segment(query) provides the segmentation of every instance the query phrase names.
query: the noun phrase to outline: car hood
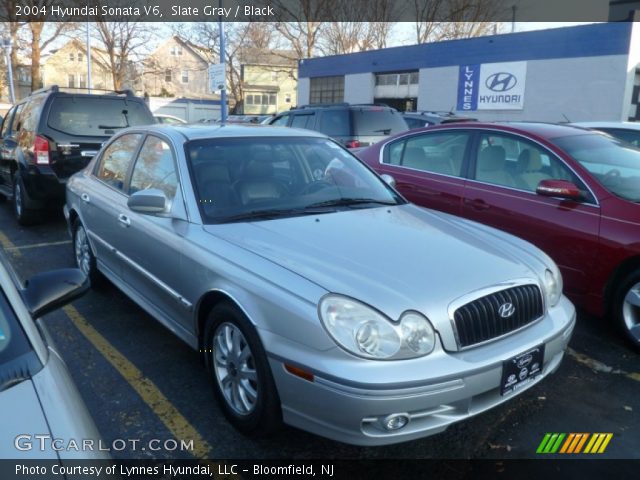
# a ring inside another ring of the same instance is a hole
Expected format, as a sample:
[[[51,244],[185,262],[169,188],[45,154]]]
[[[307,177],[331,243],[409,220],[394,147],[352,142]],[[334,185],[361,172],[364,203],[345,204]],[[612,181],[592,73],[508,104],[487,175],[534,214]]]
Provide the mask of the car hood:
[[[0,459],[58,459],[55,451],[50,449],[40,450],[38,441],[33,435],[49,435],[50,431],[32,380],[28,379],[0,393],[0,412],[3,412],[2,425],[0,439]],[[16,437],[26,435],[27,439],[19,440],[19,444],[24,450],[17,449],[15,445]],[[32,448],[27,449],[29,441]]]
[[[440,332],[454,342],[447,310],[451,302],[468,293],[497,284],[524,279],[538,283],[545,266],[545,256],[529,244],[499,231],[456,217],[410,205],[352,210],[314,216],[307,216],[246,223],[237,223],[205,226],[206,231],[292,271],[331,292],[349,296],[371,305],[393,319],[398,319],[403,312],[410,309],[423,312]]]

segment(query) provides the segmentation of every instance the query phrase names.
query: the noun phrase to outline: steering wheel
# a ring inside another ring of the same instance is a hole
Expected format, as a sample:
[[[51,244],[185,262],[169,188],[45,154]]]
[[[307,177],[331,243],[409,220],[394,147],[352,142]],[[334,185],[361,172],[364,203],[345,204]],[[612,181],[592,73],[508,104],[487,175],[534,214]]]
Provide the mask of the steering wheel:
[[[614,185],[620,182],[621,178],[621,173],[619,169],[613,168],[605,173],[602,182],[610,185]]]
[[[329,188],[334,186],[332,183],[326,180],[322,179],[323,180],[317,180],[312,182],[308,184],[299,192],[303,195],[312,194],[324,189]]]

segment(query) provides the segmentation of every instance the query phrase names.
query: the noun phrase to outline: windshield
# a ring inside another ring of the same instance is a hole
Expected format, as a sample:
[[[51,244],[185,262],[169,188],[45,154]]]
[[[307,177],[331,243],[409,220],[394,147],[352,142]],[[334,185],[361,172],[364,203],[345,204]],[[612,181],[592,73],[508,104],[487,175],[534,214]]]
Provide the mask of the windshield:
[[[0,392],[9,388],[17,384],[26,379],[37,370],[40,366],[36,356],[19,323],[13,311],[10,307],[3,293],[0,290]]]
[[[132,126],[146,125],[155,123],[153,116],[142,102],[127,100],[121,97],[96,97],[85,96],[81,97],[65,96],[54,98],[48,120],[48,124],[50,128],[72,135],[87,136],[102,136],[114,134],[116,130]]]
[[[640,148],[605,135],[595,134],[577,135],[552,139],[553,143],[569,154],[594,176],[608,191],[624,199],[636,202],[640,202]]]
[[[195,185],[195,191],[205,223],[217,223],[253,219],[257,220],[288,216],[322,213],[348,208],[368,208],[405,203],[395,192],[351,154],[333,141],[321,138],[287,137],[268,137],[207,139],[188,142],[185,147]]]

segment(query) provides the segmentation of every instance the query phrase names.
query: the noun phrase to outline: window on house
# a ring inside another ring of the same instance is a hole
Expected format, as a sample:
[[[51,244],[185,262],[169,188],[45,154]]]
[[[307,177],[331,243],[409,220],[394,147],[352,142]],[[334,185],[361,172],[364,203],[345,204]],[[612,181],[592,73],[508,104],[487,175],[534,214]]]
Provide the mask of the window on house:
[[[69,59],[70,61],[74,61],[75,60],[75,56],[73,52],[70,52],[69,55]]]
[[[79,87],[82,88],[86,88],[86,75],[84,74],[78,74],[78,79]]]
[[[172,71],[169,69],[168,68],[165,72],[165,81],[168,82],[172,82]]]
[[[285,103],[291,103],[291,94],[285,94]]]
[[[276,105],[277,101],[277,93],[267,93],[265,94],[249,94],[245,96],[245,104],[250,105]]]
[[[274,71],[272,71],[271,74],[271,80],[273,81],[277,81],[278,79],[278,72]]]
[[[81,62],[83,58],[83,54],[82,52],[78,52],[77,56],[78,62]]]
[[[188,83],[189,81],[189,74],[188,70],[183,70],[181,73],[181,79],[182,83]]]
[[[73,74],[69,74],[68,77],[68,87],[71,88],[75,88],[75,75]]]
[[[344,76],[333,76],[329,77],[318,77],[310,79],[310,104],[330,103],[343,102],[344,100]]]
[[[182,54],[182,47],[180,46],[173,46],[171,49],[171,55],[176,56],[181,56]]]

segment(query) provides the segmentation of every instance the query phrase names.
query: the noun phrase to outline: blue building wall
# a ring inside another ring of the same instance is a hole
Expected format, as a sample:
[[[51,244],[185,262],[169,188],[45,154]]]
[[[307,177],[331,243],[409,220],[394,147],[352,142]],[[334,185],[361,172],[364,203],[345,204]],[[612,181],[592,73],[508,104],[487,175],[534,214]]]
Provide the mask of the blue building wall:
[[[299,67],[299,78],[354,74],[368,72],[375,73],[392,72],[466,64],[494,63],[516,61],[618,55],[629,53],[629,43],[633,24],[629,22],[595,24],[537,31],[515,33],[398,47],[341,55],[301,60]]]

